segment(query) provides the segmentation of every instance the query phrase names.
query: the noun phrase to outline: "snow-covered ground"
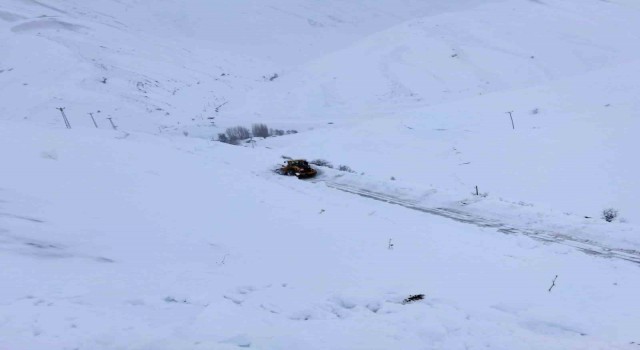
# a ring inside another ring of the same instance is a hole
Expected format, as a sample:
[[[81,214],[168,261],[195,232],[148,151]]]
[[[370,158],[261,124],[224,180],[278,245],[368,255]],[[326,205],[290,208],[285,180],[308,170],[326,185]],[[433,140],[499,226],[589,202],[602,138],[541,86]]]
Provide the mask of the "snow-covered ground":
[[[0,9],[0,350],[101,349],[545,349],[640,349],[640,274],[640,216],[636,134],[640,131],[640,6],[629,0],[536,0],[376,1],[246,0],[242,1],[168,0],[3,0]],[[233,146],[211,140],[224,128],[258,122],[299,133]],[[323,167],[317,179],[302,182],[273,172],[284,156],[324,160],[354,169],[351,173]],[[600,218],[602,209],[617,208],[621,216],[609,224]],[[67,131],[57,107],[64,107],[73,129]],[[424,293],[424,300],[403,304],[405,297]]]
[[[1,157],[13,165],[2,170],[0,252],[3,286],[0,292],[0,349],[130,349],[219,349],[243,347],[262,349],[371,349],[414,348],[455,349],[489,347],[503,349],[634,348],[629,343],[638,341],[638,265],[624,261],[596,258],[565,246],[546,245],[523,236],[511,236],[351,195],[309,182],[279,176],[268,170],[279,154],[269,149],[236,147],[185,138],[169,139],[110,131],[45,130],[31,125],[3,123]],[[402,300],[412,294],[425,294],[425,301],[402,306]],[[556,288],[548,291],[557,274]]]

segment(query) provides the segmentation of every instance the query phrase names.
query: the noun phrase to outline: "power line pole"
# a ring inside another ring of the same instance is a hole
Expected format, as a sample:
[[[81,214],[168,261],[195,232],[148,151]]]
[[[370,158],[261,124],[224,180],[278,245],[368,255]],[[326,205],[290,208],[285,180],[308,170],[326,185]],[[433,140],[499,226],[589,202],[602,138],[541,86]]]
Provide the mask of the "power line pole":
[[[515,127],[513,117],[512,115],[513,111],[510,111],[505,113],[509,114],[511,121],[512,125],[512,129],[515,130]]]
[[[111,124],[113,129],[116,130],[117,130],[117,127],[112,120],[112,117],[108,117],[107,119],[109,120]]]
[[[93,113],[89,113],[90,116],[96,128],[98,128],[98,126],[95,119],[93,115]]]
[[[65,125],[67,129],[71,129],[71,126],[64,111],[65,109],[65,107],[58,107],[57,109],[61,112]]]

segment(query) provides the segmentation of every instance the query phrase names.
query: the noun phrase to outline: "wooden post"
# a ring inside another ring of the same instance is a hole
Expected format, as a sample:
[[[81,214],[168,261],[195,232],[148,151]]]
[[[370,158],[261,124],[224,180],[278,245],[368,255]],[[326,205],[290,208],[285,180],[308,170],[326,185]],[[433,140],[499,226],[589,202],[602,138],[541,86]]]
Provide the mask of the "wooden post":
[[[108,118],[107,118],[110,122],[113,129],[116,130],[117,130],[117,127],[112,120],[112,118],[110,117]]]
[[[476,195],[479,196],[479,191],[478,186],[475,186],[476,191]]]
[[[66,127],[67,129],[71,129],[71,126],[64,111],[65,108],[64,107],[61,107],[57,108],[61,113]]]
[[[510,111],[505,113],[509,114],[511,121],[512,125],[512,129],[515,130],[515,127],[513,117],[512,115],[513,111]]]
[[[89,113],[90,116],[96,128],[98,128],[98,126],[93,115],[93,113]]]

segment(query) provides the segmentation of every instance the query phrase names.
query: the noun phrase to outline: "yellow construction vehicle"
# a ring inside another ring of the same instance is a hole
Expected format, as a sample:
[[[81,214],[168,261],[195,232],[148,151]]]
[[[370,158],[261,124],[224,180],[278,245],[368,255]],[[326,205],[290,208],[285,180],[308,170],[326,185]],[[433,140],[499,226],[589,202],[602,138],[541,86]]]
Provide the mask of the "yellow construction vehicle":
[[[289,160],[285,161],[285,163],[278,171],[281,175],[295,176],[301,179],[314,177],[317,173],[317,171],[311,167],[307,161],[302,159],[295,160]]]

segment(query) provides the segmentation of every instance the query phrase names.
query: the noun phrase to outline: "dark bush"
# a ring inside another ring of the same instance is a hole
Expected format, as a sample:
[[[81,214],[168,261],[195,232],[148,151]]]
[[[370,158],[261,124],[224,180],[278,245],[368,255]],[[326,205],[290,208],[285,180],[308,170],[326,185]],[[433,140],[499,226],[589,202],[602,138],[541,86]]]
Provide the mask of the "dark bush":
[[[270,136],[282,136],[286,133],[285,132],[284,130],[276,129],[270,129],[269,134],[270,132]]]
[[[340,165],[338,168],[338,170],[346,172],[355,173],[355,171],[354,171],[348,166],[344,165]]]
[[[418,301],[423,300],[425,296],[424,294],[417,294],[415,295],[411,295],[403,300],[402,304],[407,304]]]
[[[310,160],[310,164],[329,168],[333,168],[333,165],[329,162],[327,160],[321,159],[316,159],[311,161]]]
[[[218,141],[221,142],[225,143],[229,143],[229,140],[226,134],[224,133],[219,133],[218,136]]]
[[[608,209],[603,210],[602,214],[602,218],[606,221],[608,222],[612,222],[618,215],[618,211],[617,210],[612,208],[608,208]]]
[[[235,126],[237,127],[228,128],[226,129],[226,133],[228,137],[228,139],[232,142],[238,142],[236,141],[247,139],[251,137],[251,133],[250,132],[247,128],[240,126]]]
[[[265,138],[270,136],[269,128],[268,128],[266,124],[257,123],[252,125],[252,133],[254,137],[263,137]]]

